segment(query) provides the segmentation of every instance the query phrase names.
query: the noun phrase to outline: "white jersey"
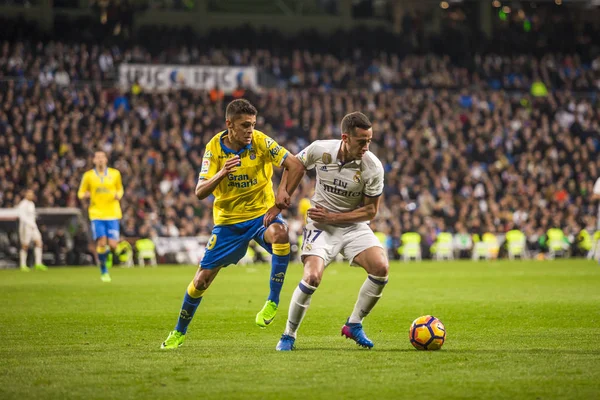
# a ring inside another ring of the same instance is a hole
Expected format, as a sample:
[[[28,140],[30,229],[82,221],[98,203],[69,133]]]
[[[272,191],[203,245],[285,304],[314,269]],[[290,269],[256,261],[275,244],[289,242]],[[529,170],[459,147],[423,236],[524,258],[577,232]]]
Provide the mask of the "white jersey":
[[[593,190],[593,194],[598,195],[600,195],[600,178],[598,178],[594,185]],[[600,203],[598,207],[597,222],[597,229],[600,230]]]
[[[17,207],[19,215],[19,236],[21,244],[27,246],[33,241],[41,243],[42,239],[41,234],[36,223],[36,218],[35,203],[24,198]]]
[[[317,179],[315,192],[311,202],[334,212],[347,212],[352,211],[360,207],[364,197],[378,197],[383,193],[384,171],[382,164],[373,153],[367,151],[361,160],[356,160],[343,164],[337,158],[342,142],[341,140],[322,140],[314,142],[299,153],[297,157],[307,169],[316,168]]]
[[[26,226],[30,228],[37,228],[36,220],[36,216],[35,205],[31,200],[24,199],[18,204],[17,208],[19,211],[19,221],[21,226]]]
[[[310,202],[314,205],[319,205],[331,211],[340,213],[352,211],[360,207],[365,197],[379,197],[383,192],[384,171],[381,163],[372,152],[366,152],[361,160],[356,160],[343,164],[337,158],[342,142],[341,140],[324,140],[315,142],[299,153],[297,157],[307,169],[316,168],[317,178],[315,193]],[[371,247],[382,247],[380,242],[369,227],[367,222],[331,225],[313,222],[309,217],[304,233],[301,254],[302,258],[311,255],[317,256],[323,259],[325,266],[329,265],[339,253],[353,264],[356,256]]]

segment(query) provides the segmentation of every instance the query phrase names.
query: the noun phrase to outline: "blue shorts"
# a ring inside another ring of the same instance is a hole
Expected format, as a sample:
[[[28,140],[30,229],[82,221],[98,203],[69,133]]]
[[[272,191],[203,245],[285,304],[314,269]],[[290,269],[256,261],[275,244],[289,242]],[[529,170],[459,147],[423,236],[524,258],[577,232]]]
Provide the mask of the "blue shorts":
[[[92,236],[94,241],[102,237],[106,237],[112,240],[119,240],[120,234],[120,227],[118,218],[113,220],[91,220],[91,226]]]
[[[232,264],[237,264],[246,254],[250,240],[254,240],[272,255],[272,245],[264,241],[264,234],[267,228],[263,226],[263,215],[254,219],[236,224],[228,225],[218,225],[213,228],[211,236],[206,246],[205,253],[200,263],[201,269],[211,269]],[[285,225],[284,221],[279,214],[272,223],[279,223]]]

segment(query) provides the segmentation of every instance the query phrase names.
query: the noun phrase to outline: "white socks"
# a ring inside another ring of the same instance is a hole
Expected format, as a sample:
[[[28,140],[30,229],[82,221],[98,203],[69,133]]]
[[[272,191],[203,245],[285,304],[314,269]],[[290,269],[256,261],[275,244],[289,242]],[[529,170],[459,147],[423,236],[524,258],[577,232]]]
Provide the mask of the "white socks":
[[[351,323],[362,323],[362,321],[371,311],[381,297],[384,288],[387,282],[387,277],[377,277],[369,274],[359,292],[359,296],[348,322]]]
[[[27,258],[28,252],[22,249],[21,248],[19,253],[20,259],[20,265],[21,267],[25,267],[27,263]]]
[[[359,292],[359,296],[348,322],[351,323],[362,323],[362,321],[371,311],[381,297],[384,288],[387,282],[387,277],[377,277],[369,274]],[[295,338],[298,329],[305,315],[311,300],[312,295],[317,288],[309,285],[305,281],[301,281],[293,293],[288,314],[288,319],[284,333]]]
[[[34,251],[35,265],[41,265],[42,263],[42,248],[40,247],[35,247]]]
[[[314,292],[317,288],[309,285],[305,281],[301,281],[293,293],[288,314],[288,319],[284,333],[295,338],[297,330],[305,315],[308,307],[310,305],[311,297]]]

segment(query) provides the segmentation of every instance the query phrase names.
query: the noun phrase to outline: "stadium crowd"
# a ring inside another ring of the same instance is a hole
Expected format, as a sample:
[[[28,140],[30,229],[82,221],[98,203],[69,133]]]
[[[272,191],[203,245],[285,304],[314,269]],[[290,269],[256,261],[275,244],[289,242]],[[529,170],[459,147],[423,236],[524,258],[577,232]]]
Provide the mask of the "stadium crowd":
[[[367,89],[374,92],[407,88],[441,88],[453,89],[471,87],[481,89],[509,89],[528,90],[534,82],[542,82],[546,87],[558,90],[591,91],[600,89],[600,52],[593,57],[583,57],[577,53],[561,54],[550,53],[540,57],[529,55],[474,54],[467,63],[455,63],[451,57],[430,53],[425,55],[411,54],[403,56],[387,52],[369,53],[365,54],[358,48],[346,57],[330,53],[296,50],[284,55],[267,49],[253,51],[249,49],[224,51],[220,49],[182,46],[168,52],[164,51],[154,56],[146,49],[140,46],[123,49],[116,46],[108,47],[83,43],[69,44],[61,42],[4,42],[0,51],[0,77],[37,77],[43,87],[54,81],[58,86],[68,86],[71,82],[92,81],[98,82],[115,80],[119,63],[164,63],[207,65],[256,65],[281,87],[288,87],[327,91],[335,89]]]
[[[456,63],[451,56],[380,53],[374,58],[357,48],[348,55],[296,50],[283,54],[267,50],[218,50],[184,46],[156,53],[138,46],[124,47],[52,42],[3,42],[0,53],[0,77],[18,77],[0,81],[0,207],[15,207],[27,187],[36,190],[39,207],[81,207],[75,195],[83,172],[90,168],[94,149],[104,149],[110,156],[110,164],[121,171],[124,183],[122,234],[128,237],[184,236],[207,235],[212,225],[211,200],[198,201],[193,194],[205,142],[224,127],[224,109],[231,96],[216,96],[206,91],[175,91],[167,93],[146,93],[137,88],[124,92],[110,86],[120,62],[167,62],[224,65],[257,64],[261,71],[276,79],[278,85],[256,91],[245,88],[235,94],[250,99],[260,111],[257,127],[295,153],[314,140],[340,137],[339,122],[346,112],[363,110],[374,122],[374,142],[371,149],[383,162],[386,172],[385,198],[376,224],[396,249],[403,231],[418,231],[427,249],[439,232],[502,233],[515,227],[526,232],[532,250],[539,249],[539,240],[550,227],[559,227],[573,239],[581,229],[596,227],[595,205],[591,199],[592,186],[600,173],[600,106],[594,93],[600,86],[600,55],[578,54],[512,55],[474,54],[468,63]],[[313,184],[309,175],[301,186],[296,200],[310,197]],[[529,87],[539,79],[547,89],[542,95],[529,95]],[[302,214],[295,205],[286,216],[299,222]],[[57,247],[65,249],[61,238]]]

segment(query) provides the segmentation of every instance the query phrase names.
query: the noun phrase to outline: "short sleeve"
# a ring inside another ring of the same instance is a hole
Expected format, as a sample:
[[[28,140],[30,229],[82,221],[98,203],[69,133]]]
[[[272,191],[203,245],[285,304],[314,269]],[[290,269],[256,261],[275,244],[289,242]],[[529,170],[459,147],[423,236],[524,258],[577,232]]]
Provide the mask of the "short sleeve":
[[[201,170],[199,174],[199,180],[206,180],[211,178],[217,174],[218,170],[218,166],[217,159],[212,152],[208,146],[207,147],[203,157],[201,166]]]
[[[84,197],[85,193],[89,191],[90,190],[89,177],[90,174],[87,171],[83,176],[78,192],[78,198],[81,199]]]
[[[364,189],[364,195],[368,197],[377,197],[381,195],[383,191],[384,181],[384,173],[383,169],[380,165],[375,173],[372,177],[366,181]]]
[[[304,149],[296,156],[299,160],[304,166],[307,170],[313,169],[315,166],[315,159],[316,161],[315,153],[314,149],[315,149],[314,143]]]
[[[593,188],[593,194],[599,194],[600,196],[600,178],[598,178]]]
[[[281,166],[286,157],[290,154],[283,146],[279,145],[276,141],[272,139],[265,135],[264,140],[264,144],[268,153],[268,157],[271,162],[277,166]]]

